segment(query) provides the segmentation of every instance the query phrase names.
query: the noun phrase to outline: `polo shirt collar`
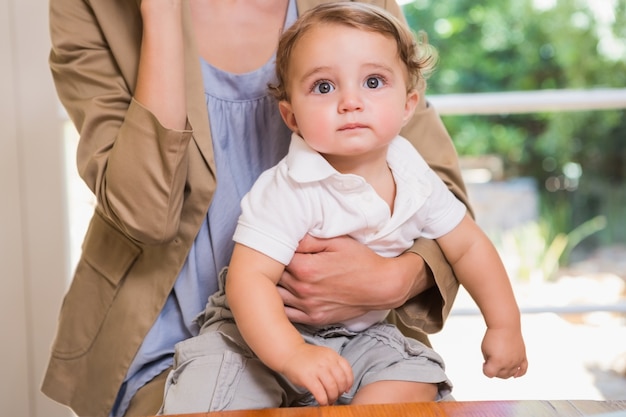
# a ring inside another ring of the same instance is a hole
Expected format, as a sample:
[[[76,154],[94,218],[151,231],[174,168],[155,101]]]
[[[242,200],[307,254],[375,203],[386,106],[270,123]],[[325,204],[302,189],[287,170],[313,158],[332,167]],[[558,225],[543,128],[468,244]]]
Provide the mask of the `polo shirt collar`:
[[[316,151],[311,148],[298,134],[292,133],[291,141],[288,155],[286,160],[289,174],[289,176],[297,182],[304,183],[321,181],[334,175],[338,174],[338,171],[328,163],[326,159]]]
[[[302,137],[295,133],[292,133],[290,146],[287,161],[289,176],[296,181],[302,183],[321,181],[335,175],[341,175],[335,168],[331,166],[325,158],[307,144]],[[398,137],[390,143],[387,160],[395,174],[410,178],[414,178],[421,172],[421,167],[406,163],[406,158],[400,156],[405,150],[400,142]],[[391,157],[395,154],[400,154],[397,158]]]

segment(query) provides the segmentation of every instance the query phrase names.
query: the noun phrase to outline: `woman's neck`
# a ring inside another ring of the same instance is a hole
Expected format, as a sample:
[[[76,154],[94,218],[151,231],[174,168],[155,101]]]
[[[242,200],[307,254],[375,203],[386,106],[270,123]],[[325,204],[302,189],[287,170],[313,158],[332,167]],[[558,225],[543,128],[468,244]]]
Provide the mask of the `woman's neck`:
[[[253,71],[264,65],[272,56],[277,48],[278,40],[283,28],[289,0],[269,0],[261,1],[239,0],[191,0],[191,7],[195,32],[199,53],[208,63],[227,72],[240,74]]]

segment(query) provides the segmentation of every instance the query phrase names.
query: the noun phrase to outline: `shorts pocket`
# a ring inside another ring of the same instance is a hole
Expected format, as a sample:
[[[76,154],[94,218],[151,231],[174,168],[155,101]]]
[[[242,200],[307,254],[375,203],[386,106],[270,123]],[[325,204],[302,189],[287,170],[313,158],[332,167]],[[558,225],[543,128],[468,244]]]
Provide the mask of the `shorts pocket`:
[[[161,414],[181,414],[225,410],[237,394],[239,382],[247,359],[239,354],[226,349],[221,353],[216,351],[201,353],[185,352],[185,342],[177,344],[177,359],[182,359],[181,363],[175,363],[174,368],[168,376],[166,384],[163,405],[160,411]]]

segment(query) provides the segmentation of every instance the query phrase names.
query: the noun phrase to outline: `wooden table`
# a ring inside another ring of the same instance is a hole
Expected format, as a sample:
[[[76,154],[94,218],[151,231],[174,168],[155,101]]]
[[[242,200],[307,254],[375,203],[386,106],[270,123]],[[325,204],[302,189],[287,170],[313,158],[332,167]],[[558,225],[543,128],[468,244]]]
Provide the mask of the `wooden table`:
[[[181,414],[176,416],[195,417],[575,417],[586,416],[609,417],[626,417],[626,401],[556,400],[551,401],[543,400],[522,400],[520,401],[471,401],[415,403],[357,406],[339,406],[251,410],[212,412],[207,413]]]

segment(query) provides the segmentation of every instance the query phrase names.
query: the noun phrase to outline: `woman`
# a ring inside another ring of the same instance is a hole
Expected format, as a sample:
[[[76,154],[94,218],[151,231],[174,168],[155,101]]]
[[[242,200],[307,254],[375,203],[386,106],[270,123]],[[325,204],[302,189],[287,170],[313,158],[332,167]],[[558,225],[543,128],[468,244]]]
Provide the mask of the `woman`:
[[[79,173],[97,197],[98,204],[84,240],[82,256],[61,311],[59,327],[42,389],[49,397],[71,407],[77,414],[94,416],[155,414],[161,403],[165,376],[172,362],[174,344],[198,333],[193,318],[204,309],[207,298],[217,287],[217,272],[229,262],[240,199],[260,173],[277,162],[286,152],[290,136],[266,87],[274,76],[274,53],[280,32],[301,13],[321,1],[305,0],[242,1],[162,0],[87,2],[83,0],[50,0],[51,50],[50,63],[59,96],[81,136],[77,155]],[[420,239],[410,251],[394,259],[382,258],[347,237],[326,240],[305,239],[280,282],[288,316],[294,321],[318,325],[353,318],[370,309],[397,309],[391,319],[424,341],[426,332],[440,330],[459,286],[435,242]],[[454,148],[436,112],[423,104],[403,131],[461,201],[466,201]],[[373,292],[358,284],[383,276],[388,285]],[[378,3],[400,17],[401,11],[394,1]]]

